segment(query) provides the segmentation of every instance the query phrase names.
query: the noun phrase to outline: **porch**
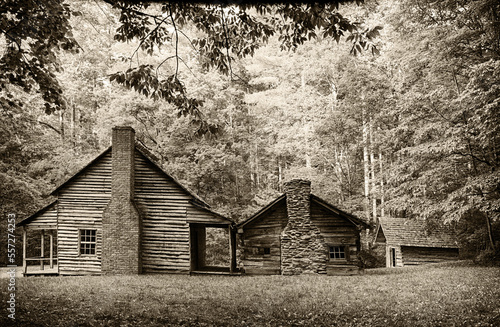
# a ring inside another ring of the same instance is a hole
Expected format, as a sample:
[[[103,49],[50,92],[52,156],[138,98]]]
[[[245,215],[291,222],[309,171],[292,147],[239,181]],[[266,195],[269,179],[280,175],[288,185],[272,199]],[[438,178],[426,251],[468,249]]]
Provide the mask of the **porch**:
[[[57,233],[56,228],[46,228],[42,229],[38,228],[29,228],[23,227],[23,261],[22,272],[23,276],[57,275],[59,274],[57,254],[55,244],[55,240]],[[28,248],[28,232],[29,230],[32,237]],[[39,241],[35,239],[39,237]]]

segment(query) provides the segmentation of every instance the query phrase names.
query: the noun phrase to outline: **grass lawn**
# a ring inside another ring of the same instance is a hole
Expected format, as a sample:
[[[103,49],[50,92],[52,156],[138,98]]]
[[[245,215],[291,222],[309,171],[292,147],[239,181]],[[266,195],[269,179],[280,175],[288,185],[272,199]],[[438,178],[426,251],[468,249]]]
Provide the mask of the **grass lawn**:
[[[316,276],[308,275],[287,277],[279,276],[250,277],[163,275],[66,277],[41,277],[17,278],[16,309],[16,320],[14,325],[7,317],[6,304],[8,279],[0,279],[2,310],[0,326],[16,325],[21,326],[500,326],[500,268],[470,266],[465,263],[413,268],[370,270],[359,276]]]

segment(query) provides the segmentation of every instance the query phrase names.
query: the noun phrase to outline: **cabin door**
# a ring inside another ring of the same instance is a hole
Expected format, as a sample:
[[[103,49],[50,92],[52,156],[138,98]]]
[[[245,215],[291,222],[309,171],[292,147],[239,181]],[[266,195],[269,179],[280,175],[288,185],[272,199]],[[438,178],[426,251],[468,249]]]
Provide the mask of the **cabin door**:
[[[205,266],[205,259],[206,237],[206,229],[204,225],[190,224],[190,245],[191,267],[191,271],[199,270]]]
[[[390,267],[396,267],[396,248],[392,247],[391,249],[390,247]]]

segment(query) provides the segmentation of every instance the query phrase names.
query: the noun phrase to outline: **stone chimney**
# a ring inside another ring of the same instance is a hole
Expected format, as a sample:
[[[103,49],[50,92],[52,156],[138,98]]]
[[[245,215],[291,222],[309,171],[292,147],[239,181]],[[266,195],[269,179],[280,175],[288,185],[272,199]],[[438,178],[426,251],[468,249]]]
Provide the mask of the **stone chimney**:
[[[281,241],[281,254],[282,258],[281,267],[283,275],[295,275],[305,273],[326,273],[326,265],[328,249],[318,228],[312,223],[310,209],[311,182],[307,180],[294,179],[284,184],[288,217],[288,223],[282,232]]]
[[[139,213],[134,203],[134,172],[135,132],[133,128],[128,126],[113,127],[112,136],[112,168],[111,199],[103,213],[103,223],[102,274],[137,274],[141,272],[140,248],[141,240],[141,221]]]

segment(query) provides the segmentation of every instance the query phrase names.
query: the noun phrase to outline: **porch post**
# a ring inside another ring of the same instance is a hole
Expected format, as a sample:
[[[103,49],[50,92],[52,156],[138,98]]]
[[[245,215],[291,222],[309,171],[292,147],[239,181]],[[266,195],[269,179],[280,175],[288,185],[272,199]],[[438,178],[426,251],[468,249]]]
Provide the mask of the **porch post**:
[[[26,274],[27,270],[26,252],[27,248],[27,243],[26,245],[27,239],[27,232],[25,227],[23,227],[23,274]]]
[[[45,230],[42,229],[41,240],[41,252],[40,269],[43,270],[44,270],[44,259],[43,261],[44,255],[44,238]]]
[[[54,268],[53,267],[53,230],[51,230],[49,235],[50,241],[50,269]]]

